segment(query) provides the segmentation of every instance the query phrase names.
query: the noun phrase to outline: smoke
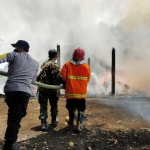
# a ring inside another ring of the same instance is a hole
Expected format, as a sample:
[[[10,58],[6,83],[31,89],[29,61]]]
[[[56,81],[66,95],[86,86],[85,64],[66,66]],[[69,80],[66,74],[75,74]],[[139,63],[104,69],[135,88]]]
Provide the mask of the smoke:
[[[111,79],[109,73],[107,82],[103,81],[104,76],[110,72],[111,64],[111,51],[113,46],[116,50],[116,72],[118,76],[116,88],[116,92],[119,94],[126,91],[127,94],[133,90],[138,91],[142,91],[144,92],[149,90],[149,78],[150,74],[149,67],[149,60],[150,54],[149,50],[150,44],[150,32],[149,28],[150,22],[150,11],[149,7],[150,2],[147,0],[139,1],[141,0],[128,0],[124,1],[116,0],[108,1],[110,0],[101,1],[103,0],[82,0],[78,1],[74,0],[63,1],[59,0],[54,1],[50,0],[39,1],[33,0],[21,0],[23,1],[16,0],[8,2],[1,0],[0,5],[1,21],[0,28],[1,34],[0,38],[4,41],[0,41],[1,47],[0,52],[3,53],[8,52],[13,50],[10,44],[15,42],[20,39],[28,41],[30,45],[30,49],[29,53],[32,57],[41,62],[47,59],[47,53],[49,49],[56,48],[57,44],[60,44],[61,50],[61,66],[72,57],[73,50],[79,46],[86,50],[86,59],[90,57],[92,76],[90,81],[96,82],[92,80],[100,81],[95,88],[95,85],[90,83],[89,92],[94,92],[97,94],[108,94],[111,90]]]

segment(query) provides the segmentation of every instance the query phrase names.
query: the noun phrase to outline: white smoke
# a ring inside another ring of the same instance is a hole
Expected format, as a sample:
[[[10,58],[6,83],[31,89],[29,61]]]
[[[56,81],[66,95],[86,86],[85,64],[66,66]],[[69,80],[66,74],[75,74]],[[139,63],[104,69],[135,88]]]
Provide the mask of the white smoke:
[[[49,0],[38,1],[36,0],[21,0],[23,1],[15,0],[9,2],[9,3],[4,0],[0,0],[0,7],[1,21],[0,28],[1,34],[0,39],[2,39],[0,52],[3,53],[8,52],[13,50],[10,44],[15,42],[20,39],[28,41],[30,45],[30,53],[32,57],[39,61],[44,61],[47,57],[48,50],[52,48],[56,48],[57,44],[60,44],[61,50],[61,66],[72,57],[73,50],[79,46],[86,50],[86,59],[89,57],[91,61],[91,71],[95,74],[96,80],[100,80],[97,89],[93,89],[92,84],[89,88],[89,92],[95,92],[99,94],[109,94],[111,87],[111,79],[108,80],[107,85],[103,85],[103,76],[110,71],[111,65],[111,51],[113,46],[116,50],[116,72],[120,74],[121,73],[119,84],[116,85],[116,91],[118,94],[124,92],[124,87],[128,83],[130,88],[140,91],[145,91],[149,90],[150,74],[149,67],[149,60],[150,54],[149,50],[150,46],[150,32],[149,28],[150,22],[149,15],[150,17],[150,10],[149,8],[150,0],[128,0],[124,1],[116,0],[92,0],[94,1],[88,0],[68,0],[64,1],[58,0],[53,1]],[[123,74],[124,80],[122,77]]]

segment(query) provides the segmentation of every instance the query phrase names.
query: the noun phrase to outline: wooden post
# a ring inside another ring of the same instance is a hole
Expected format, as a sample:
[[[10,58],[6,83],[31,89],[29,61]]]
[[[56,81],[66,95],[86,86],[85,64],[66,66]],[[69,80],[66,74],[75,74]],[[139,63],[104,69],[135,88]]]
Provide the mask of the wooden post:
[[[57,44],[57,56],[58,54],[57,59],[57,63],[60,69],[61,66],[60,65],[60,45]],[[59,91],[61,90],[58,90],[58,94],[59,96],[61,92]]]
[[[90,58],[88,58],[88,64],[90,67]]]
[[[113,47],[112,52],[112,71],[111,69],[112,77],[112,84],[111,95],[115,95],[115,49]]]
[[[60,68],[60,45],[57,45],[57,55],[58,55],[57,59],[57,63]]]

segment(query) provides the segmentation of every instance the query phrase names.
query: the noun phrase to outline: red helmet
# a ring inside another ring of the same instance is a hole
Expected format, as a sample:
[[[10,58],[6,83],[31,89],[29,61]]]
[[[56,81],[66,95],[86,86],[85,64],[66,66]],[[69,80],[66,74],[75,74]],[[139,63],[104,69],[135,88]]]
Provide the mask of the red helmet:
[[[80,61],[84,59],[85,53],[83,49],[79,47],[80,48],[75,49],[73,53],[73,60],[78,61]]]

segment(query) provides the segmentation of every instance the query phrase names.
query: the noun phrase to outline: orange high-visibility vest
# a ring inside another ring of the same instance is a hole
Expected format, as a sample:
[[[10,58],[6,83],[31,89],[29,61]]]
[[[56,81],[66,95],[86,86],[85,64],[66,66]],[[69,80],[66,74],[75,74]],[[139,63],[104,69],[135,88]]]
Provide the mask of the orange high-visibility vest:
[[[60,73],[62,77],[63,81],[65,81],[66,85],[65,83],[65,97],[68,99],[73,99],[71,98],[79,99],[83,99],[87,97],[87,85],[89,81],[91,73],[90,71],[90,67],[86,63],[78,65],[75,65],[70,62],[66,62],[68,63],[65,63],[60,72]]]

